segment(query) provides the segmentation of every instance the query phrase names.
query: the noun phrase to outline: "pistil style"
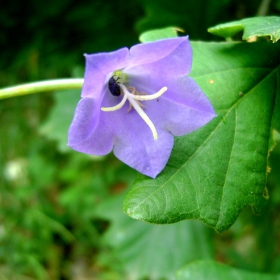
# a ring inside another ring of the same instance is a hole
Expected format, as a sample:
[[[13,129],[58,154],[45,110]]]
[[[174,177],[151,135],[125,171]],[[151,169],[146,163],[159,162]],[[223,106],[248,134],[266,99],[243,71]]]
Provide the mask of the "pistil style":
[[[106,112],[111,111],[115,111],[121,108],[122,108],[126,101],[128,99],[130,103],[143,120],[144,120],[151,130],[153,135],[154,140],[157,140],[158,138],[157,132],[155,127],[153,123],[148,116],[141,107],[137,101],[144,101],[153,100],[158,98],[167,90],[167,86],[162,88],[157,92],[153,94],[149,95],[139,95],[133,94],[137,91],[133,88],[133,89],[132,93],[128,91],[128,90],[125,85],[124,85],[120,83],[119,86],[121,89],[124,96],[121,102],[115,106],[111,107],[102,107],[101,110]]]

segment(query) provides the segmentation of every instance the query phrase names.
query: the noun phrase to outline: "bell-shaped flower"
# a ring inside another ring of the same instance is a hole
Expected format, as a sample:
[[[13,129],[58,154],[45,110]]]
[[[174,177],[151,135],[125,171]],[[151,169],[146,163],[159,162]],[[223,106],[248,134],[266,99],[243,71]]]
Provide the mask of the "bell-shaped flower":
[[[106,155],[113,150],[116,157],[141,173],[154,178],[160,173],[165,166],[170,156],[174,141],[173,135],[180,136],[187,134],[199,128],[209,122],[215,115],[212,105],[194,80],[186,75],[190,72],[192,61],[192,52],[188,37],[177,37],[133,46],[130,50],[126,47],[113,52],[86,55],[86,67],[81,99],[78,105],[70,128],[68,145],[76,150],[87,154],[100,155]]]

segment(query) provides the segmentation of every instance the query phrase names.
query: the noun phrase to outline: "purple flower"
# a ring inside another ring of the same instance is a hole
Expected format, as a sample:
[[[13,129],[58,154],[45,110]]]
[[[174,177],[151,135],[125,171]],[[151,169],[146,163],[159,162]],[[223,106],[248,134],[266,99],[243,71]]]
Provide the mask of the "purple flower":
[[[82,98],[78,104],[69,132],[69,138],[68,145],[76,150],[87,154],[102,155],[108,154],[113,150],[115,155],[123,162],[140,172],[153,178],[164,168],[169,158],[174,142],[174,136],[180,136],[187,134],[201,127],[211,120],[215,115],[212,105],[196,83],[186,75],[190,72],[192,61],[192,52],[188,37],[177,37],[133,46],[131,49],[123,48],[113,52],[86,55],[86,67],[84,83],[82,91]]]

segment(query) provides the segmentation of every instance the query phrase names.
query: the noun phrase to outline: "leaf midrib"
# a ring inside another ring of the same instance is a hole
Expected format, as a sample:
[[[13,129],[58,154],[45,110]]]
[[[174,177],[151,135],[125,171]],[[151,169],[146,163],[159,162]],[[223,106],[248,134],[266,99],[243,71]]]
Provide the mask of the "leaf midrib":
[[[134,209],[128,212],[131,213],[135,211],[142,204],[152,196],[158,191],[161,189],[175,177],[191,160],[200,150],[207,142],[217,130],[223,122],[223,121],[230,113],[233,109],[237,107],[237,106],[244,98],[248,97],[253,90],[255,88],[272,75],[276,72],[277,72],[278,68],[280,69],[280,65],[278,65],[275,69],[268,73],[268,75],[264,76],[263,79],[262,79],[245,94],[234,103],[229,109],[227,113],[221,120],[213,130],[193,154],[193,155],[189,157],[187,161],[173,174],[171,176],[167,181],[160,186],[153,192],[152,192],[143,200],[133,208],[131,209]],[[219,220],[218,220],[216,224],[217,224]],[[221,202],[222,204],[222,199]]]

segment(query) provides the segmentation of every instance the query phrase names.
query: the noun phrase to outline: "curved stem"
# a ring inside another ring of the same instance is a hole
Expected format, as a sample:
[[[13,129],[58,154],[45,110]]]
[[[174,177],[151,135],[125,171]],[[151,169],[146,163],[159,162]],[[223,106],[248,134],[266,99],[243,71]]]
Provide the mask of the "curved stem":
[[[17,86],[8,87],[3,89],[0,89],[0,99],[3,99],[25,95],[32,94],[49,91],[65,90],[72,89],[81,89],[84,81],[84,79],[78,78],[71,78],[67,79],[59,79],[43,81],[25,84],[24,84]]]
[[[264,16],[268,14],[270,4],[271,0],[262,0],[261,4],[258,9],[256,16]]]

